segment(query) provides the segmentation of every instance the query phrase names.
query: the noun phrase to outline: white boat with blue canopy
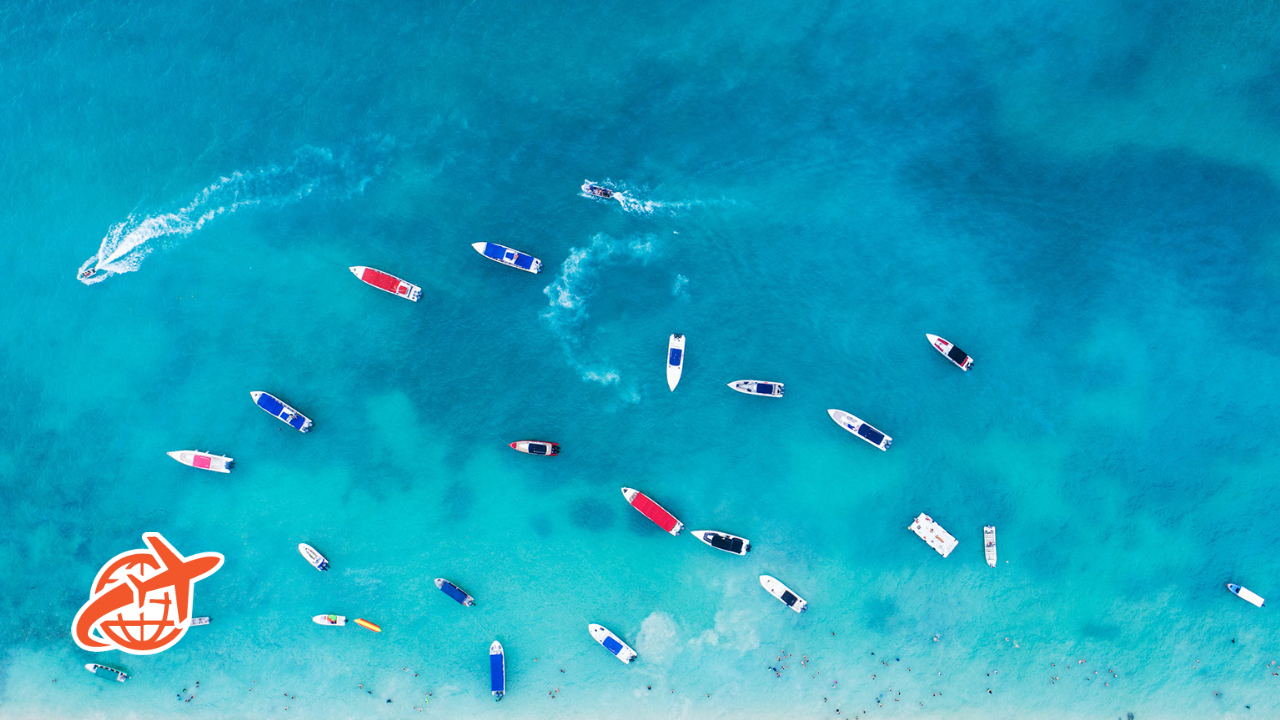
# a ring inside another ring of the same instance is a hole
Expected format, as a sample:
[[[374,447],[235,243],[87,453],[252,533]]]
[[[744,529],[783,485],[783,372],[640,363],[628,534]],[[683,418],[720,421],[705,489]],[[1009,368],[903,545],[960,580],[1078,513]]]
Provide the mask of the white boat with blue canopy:
[[[729,387],[741,393],[767,397],[782,397],[784,392],[784,385],[781,383],[753,380],[739,380],[728,383]]]
[[[499,641],[495,640],[490,646],[489,655],[491,679],[491,693],[497,702],[505,696],[505,656],[503,648]]]
[[[476,242],[471,245],[475,250],[485,257],[502,264],[536,274],[540,272],[542,263],[539,259],[511,248],[496,243],[482,242]]]
[[[851,433],[883,451],[888,451],[893,439],[855,416],[845,411],[837,409],[829,409],[828,413],[835,422]]]
[[[598,624],[591,623],[589,627],[589,632],[594,639],[618,658],[623,664],[630,664],[637,656],[637,652],[606,628]]]
[[[251,397],[255,404],[265,411],[303,433],[309,432],[313,426],[313,422],[293,408],[276,397],[264,391],[251,391]]]
[[[474,598],[453,583],[443,578],[436,578],[435,583],[438,588],[447,595],[464,606],[470,607],[475,606]]]
[[[685,343],[685,336],[681,334],[672,334],[669,339],[669,345],[666,372],[670,391],[674,391],[681,378],[684,359]]]

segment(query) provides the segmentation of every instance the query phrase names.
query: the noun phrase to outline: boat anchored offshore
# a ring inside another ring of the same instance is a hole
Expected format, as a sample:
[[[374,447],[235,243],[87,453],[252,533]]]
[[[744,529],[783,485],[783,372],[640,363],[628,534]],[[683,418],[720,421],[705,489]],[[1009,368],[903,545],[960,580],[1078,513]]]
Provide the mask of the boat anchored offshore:
[[[369,285],[414,302],[418,301],[421,295],[420,287],[394,276],[376,269],[363,266],[352,266],[348,269],[358,278]]]
[[[265,411],[303,433],[309,432],[314,424],[311,420],[271,394],[263,391],[251,391],[251,396],[255,404]]]
[[[927,339],[936,349],[955,365],[966,372],[972,367],[973,359],[963,351],[952,343],[938,336],[930,334],[926,334]]]
[[[513,442],[509,444],[511,448],[524,453],[533,455],[556,456],[560,453],[560,447],[557,443],[537,440],[523,440]]]
[[[581,188],[584,193],[592,196],[604,199],[613,199],[616,193],[607,188],[589,181],[585,181]]]
[[[986,525],[983,530],[984,538],[985,555],[986,561],[989,566],[995,568],[997,561],[996,535],[994,526]]]
[[[1231,583],[1226,583],[1227,589],[1234,594],[1252,604],[1260,608],[1264,606],[1266,600],[1249,590],[1237,584]]]
[[[448,580],[441,578],[436,578],[434,581],[437,587],[447,595],[463,605],[469,607],[475,606],[475,601],[470,595]]]
[[[491,679],[491,693],[496,701],[500,701],[505,694],[505,656],[503,648],[499,641],[495,640],[490,644],[489,655]]]
[[[329,561],[314,548],[306,543],[299,543],[298,548],[301,555],[314,567],[320,571],[327,571],[329,568]]]
[[[233,462],[233,458],[191,450],[173,451],[167,453],[170,457],[183,464],[196,468],[225,473],[229,473]]]
[[[122,671],[107,666],[94,663],[84,665],[85,669],[99,677],[111,679],[123,683],[131,677]]]
[[[887,451],[892,444],[892,438],[881,432],[850,413],[837,409],[829,409],[828,413],[833,420],[851,433],[883,451]]]
[[[637,652],[606,628],[598,624],[592,623],[589,627],[589,632],[594,639],[618,658],[622,663],[629,664],[637,657]]]
[[[540,260],[532,256],[496,243],[482,242],[476,242],[471,245],[475,250],[487,258],[499,263],[535,274],[540,272],[542,264]]]
[[[323,614],[312,617],[314,623],[326,626],[345,626],[347,622],[347,617],[334,614]]]
[[[681,334],[672,334],[669,339],[666,373],[670,390],[674,391],[681,378],[684,359],[685,337]]]
[[[208,625],[210,622],[210,617],[206,616],[201,617],[194,617],[190,620],[189,625],[192,626],[199,626]]]
[[[768,575],[760,575],[759,580],[763,588],[776,598],[798,613],[804,613],[807,609],[807,602],[796,594],[792,590],[772,576]]]
[[[916,534],[945,558],[950,554],[958,544],[958,540],[939,525],[927,514],[921,513],[909,527]],[[994,543],[994,531],[991,539]]]
[[[679,520],[647,496],[634,489],[625,487],[621,488],[623,496],[631,505],[664,530],[674,536],[678,536],[684,526]]]
[[[729,387],[741,393],[769,397],[782,397],[784,392],[784,384],[778,383],[754,380],[739,380],[728,383]]]
[[[707,530],[694,530],[691,534],[711,547],[733,554],[742,556],[751,551],[750,541],[744,538],[725,533]]]

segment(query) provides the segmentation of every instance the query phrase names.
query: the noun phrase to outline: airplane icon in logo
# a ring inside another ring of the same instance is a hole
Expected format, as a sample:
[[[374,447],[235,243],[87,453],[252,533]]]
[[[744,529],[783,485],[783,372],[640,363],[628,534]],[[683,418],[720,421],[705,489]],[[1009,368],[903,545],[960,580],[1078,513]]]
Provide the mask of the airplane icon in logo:
[[[173,586],[175,592],[174,603],[178,613],[177,623],[185,622],[190,614],[192,589],[195,582],[215,572],[223,562],[222,556],[205,554],[194,556],[190,561],[182,557],[159,533],[144,533],[143,539],[159,560],[163,568],[161,572],[145,580],[139,580],[135,575],[128,575],[127,579],[135,588],[134,603],[141,606],[148,592]]]

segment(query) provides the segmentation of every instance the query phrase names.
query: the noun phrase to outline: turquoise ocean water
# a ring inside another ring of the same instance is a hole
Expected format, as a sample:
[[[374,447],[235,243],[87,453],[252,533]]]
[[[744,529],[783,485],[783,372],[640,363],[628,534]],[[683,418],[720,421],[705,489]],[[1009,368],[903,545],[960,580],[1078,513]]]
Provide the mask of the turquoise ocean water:
[[[414,4],[19,2],[1,9],[0,350],[0,716],[7,718],[782,717],[1110,718],[1276,717],[1280,712],[1278,620],[1226,593],[1225,580],[1280,597],[1274,482],[1280,417],[1274,301],[1280,274],[1280,13],[1272,3],[727,3],[542,5],[491,0]],[[196,588],[195,613],[214,619],[157,657],[81,652],[68,632],[98,567],[159,530],[183,553],[224,552],[225,567]],[[749,536],[756,551],[740,559],[661,532],[622,501],[623,484],[649,493],[688,525]],[[249,390],[274,391],[317,421],[309,436],[289,431],[250,404]],[[408,304],[358,283],[346,269],[363,263],[422,285],[422,302]],[[502,241],[544,259],[538,277],[487,263],[469,244]],[[882,454],[832,424],[828,407],[849,409],[895,437]],[[237,458],[229,477],[181,467],[164,452],[199,447]],[[927,511],[961,541],[945,560],[905,529]],[[640,651],[640,663],[624,667],[589,639],[587,622],[606,624]],[[795,616],[758,588],[759,573],[774,574],[809,599],[810,611]],[[508,649],[508,697],[490,701],[485,655],[493,638]],[[926,331],[955,340],[977,359],[972,373],[959,373],[925,343]],[[662,362],[670,332],[689,337],[684,379],[672,394]],[[724,387],[740,377],[785,381],[783,401],[747,398]],[[384,632],[316,627],[310,616],[330,612],[372,619]],[[523,437],[560,441],[561,458],[528,458],[505,447]],[[629,205],[581,197],[584,177],[628,191]],[[465,610],[433,588],[437,575],[459,582],[480,604]],[[79,669],[93,660],[124,668],[134,680],[112,685]],[[316,574],[295,552],[303,540],[329,555],[333,570]],[[983,563],[982,525],[998,526],[1000,565]],[[85,263],[105,268],[92,286],[75,281]]]

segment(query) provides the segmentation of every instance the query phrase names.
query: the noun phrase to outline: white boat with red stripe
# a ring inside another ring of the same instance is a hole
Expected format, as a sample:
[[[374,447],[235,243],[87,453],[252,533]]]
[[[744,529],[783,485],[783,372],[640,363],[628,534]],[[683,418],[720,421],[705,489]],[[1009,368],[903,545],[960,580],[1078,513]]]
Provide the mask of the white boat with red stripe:
[[[674,536],[678,536],[683,528],[683,524],[670,513],[647,496],[632,488],[622,487],[622,493],[628,502],[645,516],[665,531]]]
[[[233,462],[233,458],[192,450],[167,452],[170,457],[183,464],[200,469],[210,470],[216,472],[229,473]]]
[[[513,449],[526,454],[548,456],[557,456],[560,451],[560,446],[556,443],[548,441],[534,440],[522,440],[510,443],[509,446]]]
[[[421,295],[421,288],[397,277],[376,269],[363,266],[353,266],[348,269],[358,278],[369,285],[414,302],[418,301]]]
[[[967,372],[973,366],[973,359],[962,350],[949,341],[933,334],[925,334],[928,340],[938,351],[959,368]]]

